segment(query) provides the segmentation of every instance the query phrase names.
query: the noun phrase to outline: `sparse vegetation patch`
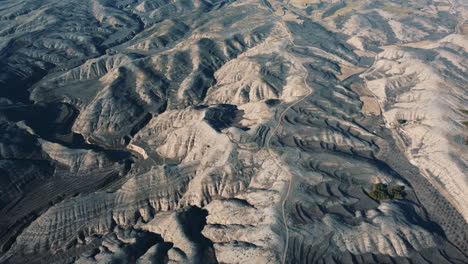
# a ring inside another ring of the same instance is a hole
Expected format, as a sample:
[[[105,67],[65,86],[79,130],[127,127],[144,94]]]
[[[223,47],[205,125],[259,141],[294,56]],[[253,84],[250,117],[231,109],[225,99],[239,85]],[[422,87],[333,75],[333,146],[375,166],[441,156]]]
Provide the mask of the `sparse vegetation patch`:
[[[368,193],[370,197],[376,200],[381,200],[398,199],[402,199],[405,197],[404,186],[395,186],[391,188],[388,188],[386,184],[380,183],[372,185],[372,191]]]

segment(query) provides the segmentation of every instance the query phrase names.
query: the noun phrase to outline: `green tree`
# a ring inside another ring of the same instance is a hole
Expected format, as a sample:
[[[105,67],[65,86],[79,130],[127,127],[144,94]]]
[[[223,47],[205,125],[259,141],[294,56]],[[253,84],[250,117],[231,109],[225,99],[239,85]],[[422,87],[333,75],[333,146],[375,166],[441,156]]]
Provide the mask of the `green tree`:
[[[403,199],[405,195],[404,188],[404,186],[395,186],[391,188],[388,188],[386,184],[381,183],[377,183],[372,186],[372,191],[369,192],[369,196],[374,199],[377,200],[399,199]]]

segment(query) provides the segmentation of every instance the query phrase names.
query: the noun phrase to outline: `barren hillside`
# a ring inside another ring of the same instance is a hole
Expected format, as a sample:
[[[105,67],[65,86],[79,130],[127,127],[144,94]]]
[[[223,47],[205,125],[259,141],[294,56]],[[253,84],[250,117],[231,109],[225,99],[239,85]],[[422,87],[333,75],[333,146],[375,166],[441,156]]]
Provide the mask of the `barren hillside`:
[[[467,263],[468,237],[468,100],[468,5],[461,0],[359,1],[267,0],[0,0],[0,229],[0,263],[438,263]]]

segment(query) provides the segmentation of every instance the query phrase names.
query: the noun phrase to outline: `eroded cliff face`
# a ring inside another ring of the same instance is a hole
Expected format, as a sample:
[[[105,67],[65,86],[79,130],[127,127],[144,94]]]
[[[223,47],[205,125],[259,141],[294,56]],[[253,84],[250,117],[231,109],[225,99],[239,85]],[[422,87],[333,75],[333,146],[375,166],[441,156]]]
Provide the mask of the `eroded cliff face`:
[[[468,183],[464,173],[467,167],[464,140],[466,129],[462,122],[466,117],[463,108],[466,103],[466,95],[465,86],[467,81],[466,50],[459,44],[468,42],[466,35],[450,35],[440,41],[428,43],[419,47],[388,47],[378,55],[378,59],[370,71],[364,75],[367,81],[367,86],[377,97],[383,106],[385,118],[389,127],[393,129],[401,139],[411,163],[423,170],[422,174],[444,195],[463,216],[467,221],[468,217],[468,208],[466,203]],[[456,39],[460,39],[461,43],[456,44]],[[453,72],[447,69],[458,69]]]
[[[0,263],[412,263],[467,263],[467,226],[466,129],[462,123],[466,116],[467,45],[466,8],[461,3],[422,1],[397,2],[369,1],[322,2],[312,1],[111,1],[101,0],[79,1],[4,1],[0,10],[0,131],[1,180],[0,191]],[[373,200],[369,194],[374,183],[405,187],[405,199]]]

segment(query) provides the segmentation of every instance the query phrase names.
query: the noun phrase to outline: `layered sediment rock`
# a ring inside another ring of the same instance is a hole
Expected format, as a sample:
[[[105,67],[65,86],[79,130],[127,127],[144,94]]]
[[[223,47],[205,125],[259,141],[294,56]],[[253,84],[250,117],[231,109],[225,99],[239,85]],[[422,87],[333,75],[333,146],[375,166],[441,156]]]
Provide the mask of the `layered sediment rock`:
[[[0,263],[387,263],[467,263],[466,218],[466,144],[464,123],[466,115],[466,31],[464,7],[455,2],[443,4],[417,0],[399,4],[379,1],[312,2],[248,1],[73,1],[4,1],[0,10],[0,170],[2,174],[0,190]],[[370,193],[374,183],[405,187],[404,199],[375,200]]]

